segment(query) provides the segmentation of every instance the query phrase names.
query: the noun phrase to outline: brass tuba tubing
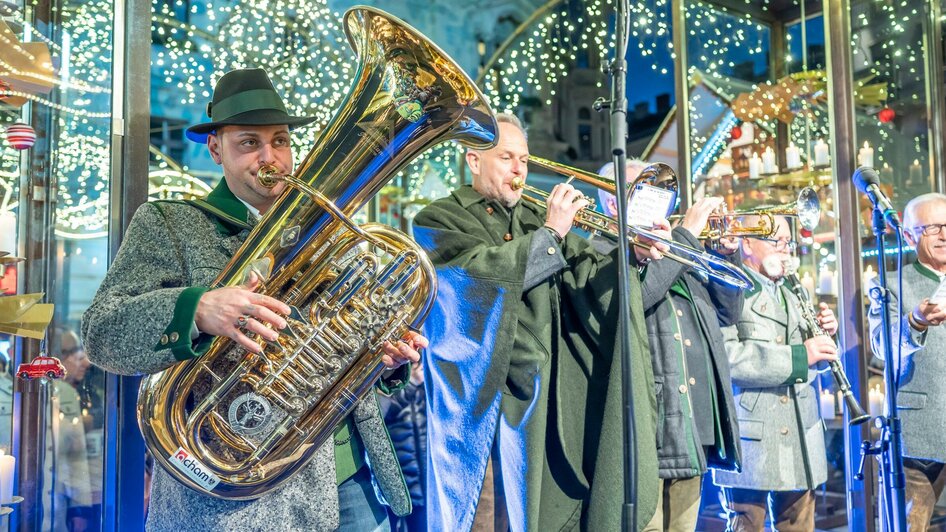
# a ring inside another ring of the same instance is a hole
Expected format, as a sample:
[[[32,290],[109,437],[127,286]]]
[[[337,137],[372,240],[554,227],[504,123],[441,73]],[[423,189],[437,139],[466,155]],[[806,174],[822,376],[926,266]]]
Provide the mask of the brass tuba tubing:
[[[688,266],[714,279],[743,290],[751,288],[754,284],[745,273],[725,260],[705,251],[696,249],[672,240],[663,239],[646,228],[638,226],[629,226],[627,238],[633,246],[649,249],[650,245],[639,242],[638,237],[644,237],[663,244],[670,249],[663,253],[667,258]],[[539,166],[568,177],[591,185],[609,192],[615,195],[616,187],[613,180],[582,170],[541,158],[530,156],[529,161]],[[575,226],[588,231],[608,235],[614,239],[618,238],[616,219],[594,210],[594,200],[585,196],[591,204],[577,213],[573,222]],[[631,197],[638,184],[646,182],[656,182],[661,186],[676,189],[676,177],[670,167],[660,162],[644,169],[633,185],[629,187]],[[522,199],[545,208],[548,196],[546,192],[526,184],[524,178],[513,179],[512,187],[524,190]]]

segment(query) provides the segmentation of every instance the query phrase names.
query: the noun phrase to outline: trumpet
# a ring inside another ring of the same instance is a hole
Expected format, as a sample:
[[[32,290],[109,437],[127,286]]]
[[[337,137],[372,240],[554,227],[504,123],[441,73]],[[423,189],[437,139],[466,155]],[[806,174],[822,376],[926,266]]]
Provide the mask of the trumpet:
[[[795,201],[787,204],[762,206],[746,210],[739,210],[710,215],[706,226],[698,237],[702,240],[717,241],[723,238],[737,238],[748,237],[771,238],[776,231],[775,216],[797,217],[801,226],[808,230],[812,230],[818,225],[820,218],[820,201],[816,192],[812,187],[805,187],[799,193]],[[752,215],[759,219],[752,225],[744,226],[739,223],[739,219]],[[680,215],[671,217],[671,220],[682,218]]]
[[[663,254],[668,258],[686,265],[703,274],[731,286],[744,290],[751,288],[754,284],[747,275],[737,267],[711,253],[684,245],[672,240],[662,238],[646,228],[639,226],[629,226],[627,237],[632,245],[644,248],[652,247],[638,241],[636,237],[644,237],[667,246],[669,250]],[[537,157],[530,156],[529,161],[538,166],[568,177],[570,181],[574,179],[615,194],[616,188],[614,181],[589,172]],[[607,235],[618,239],[616,219],[594,210],[595,199],[583,196],[591,204],[576,214],[573,225],[590,233]],[[678,183],[675,173],[667,164],[657,163],[646,167],[630,188],[632,197],[635,189],[645,184],[672,191],[675,197]],[[526,184],[524,178],[513,179],[512,188],[524,190],[522,199],[545,208],[549,193]],[[671,201],[671,210],[675,207]]]
[[[801,302],[800,310],[803,319],[808,325],[814,336],[828,335],[817,320],[814,306],[807,291],[801,283],[797,274],[797,258],[786,262],[784,279],[788,286]],[[841,393],[847,410],[849,414],[849,425],[857,425],[870,419],[870,415],[863,409],[854,395],[848,378],[840,361],[832,360],[829,365],[836,384]]]

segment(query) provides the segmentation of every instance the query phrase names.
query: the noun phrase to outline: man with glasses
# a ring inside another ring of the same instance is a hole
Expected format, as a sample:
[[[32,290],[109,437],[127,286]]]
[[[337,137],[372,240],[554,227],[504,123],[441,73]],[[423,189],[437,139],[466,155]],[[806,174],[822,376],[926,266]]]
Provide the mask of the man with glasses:
[[[869,313],[871,344],[875,354],[888,361],[887,368],[897,372],[899,387],[898,408],[902,423],[902,437],[906,480],[907,522],[909,531],[924,531],[928,529],[934,505],[943,491],[946,478],[943,467],[946,460],[946,447],[942,429],[946,424],[946,345],[946,329],[942,325],[946,315],[946,299],[935,297],[946,276],[946,194],[932,193],[915,197],[904,209],[904,231],[907,242],[916,247],[917,261],[903,270],[902,299],[898,301],[898,291],[893,277],[888,281],[891,285],[889,307],[892,341],[901,358],[886,358],[881,339],[881,307],[873,296]]]
[[[776,216],[776,232],[771,239],[743,238],[742,245],[745,266],[756,286],[746,293],[745,305],[736,325],[723,329],[733,385],[741,440],[743,469],[741,473],[714,469],[714,482],[723,488],[725,506],[728,516],[728,530],[761,531],[765,529],[767,508],[771,511],[772,527],[780,531],[814,531],[814,488],[827,480],[824,431],[819,415],[818,396],[813,384],[818,372],[827,368],[827,362],[837,358],[836,347],[828,336],[812,336],[799,312],[800,302],[788,287],[783,286],[784,266],[794,248],[787,219]],[[823,303],[817,319],[826,332],[833,335],[838,325],[833,313]],[[755,225],[758,217],[748,217],[743,225]]]

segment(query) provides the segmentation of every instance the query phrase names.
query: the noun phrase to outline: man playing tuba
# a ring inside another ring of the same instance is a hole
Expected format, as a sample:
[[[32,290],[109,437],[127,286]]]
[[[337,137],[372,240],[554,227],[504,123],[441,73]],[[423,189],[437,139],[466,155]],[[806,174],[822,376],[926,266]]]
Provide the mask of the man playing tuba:
[[[255,292],[261,281],[252,274],[245,285],[213,289],[207,288],[248,235],[251,228],[283,192],[283,183],[267,189],[256,180],[260,168],[268,164],[287,174],[294,164],[289,130],[310,124],[315,118],[290,116],[267,74],[261,68],[230,71],[217,81],[208,113],[211,121],[188,128],[188,139],[206,144],[212,158],[223,170],[223,180],[202,202],[160,201],[143,204],[132,219],[119,252],[83,320],[83,332],[91,361],[109,371],[126,375],[158,372],[176,363],[201,356],[212,337],[225,335],[255,354],[261,347],[248,336],[249,332],[274,342],[292,309],[280,301]],[[401,516],[410,512],[409,496],[374,398],[361,401],[309,464],[276,491],[253,501],[222,500],[188,489],[160,468],[155,471],[147,526],[148,530],[349,530],[388,530],[387,516],[372,486],[373,476],[386,502]],[[391,369],[420,359],[417,350],[427,345],[426,338],[412,333],[397,345],[386,344],[383,362]],[[381,386],[406,383],[406,373],[402,371]]]

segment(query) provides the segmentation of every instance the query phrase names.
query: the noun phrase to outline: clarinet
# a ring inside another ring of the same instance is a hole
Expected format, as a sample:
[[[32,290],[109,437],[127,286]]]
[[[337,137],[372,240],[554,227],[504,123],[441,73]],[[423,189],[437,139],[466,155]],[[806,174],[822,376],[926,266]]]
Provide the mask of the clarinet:
[[[829,364],[836,384],[841,393],[850,416],[849,425],[857,425],[870,419],[870,416],[861,406],[852,391],[850,383],[842,365],[839,360],[831,360]],[[784,278],[792,292],[798,297],[801,303],[800,310],[803,319],[808,325],[812,333],[809,337],[827,335],[827,333],[816,319],[816,313],[807,291],[801,283],[794,269],[787,271]]]

